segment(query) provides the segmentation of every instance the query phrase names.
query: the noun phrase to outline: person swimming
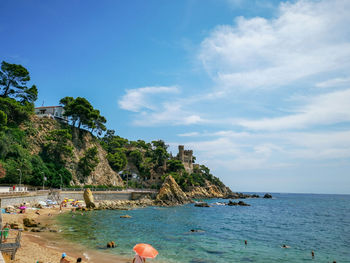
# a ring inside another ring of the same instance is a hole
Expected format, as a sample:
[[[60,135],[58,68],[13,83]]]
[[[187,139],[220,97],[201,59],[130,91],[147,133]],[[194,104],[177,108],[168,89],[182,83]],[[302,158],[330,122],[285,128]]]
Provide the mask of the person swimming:
[[[290,246],[288,246],[284,244],[283,244],[281,248],[290,248]]]

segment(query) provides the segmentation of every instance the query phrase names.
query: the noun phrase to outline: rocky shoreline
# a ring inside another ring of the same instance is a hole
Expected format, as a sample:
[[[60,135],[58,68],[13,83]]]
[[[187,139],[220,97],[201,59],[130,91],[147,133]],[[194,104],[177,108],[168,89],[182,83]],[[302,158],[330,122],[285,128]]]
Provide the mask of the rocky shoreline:
[[[260,198],[260,196],[255,194],[252,195],[240,193],[233,193],[227,186],[224,193],[217,186],[212,186],[207,189],[198,186],[197,190],[192,189],[190,193],[184,193],[172,176],[169,175],[165,180],[155,199],[153,199],[149,196],[145,196],[138,200],[116,200],[94,201],[92,193],[89,188],[84,191],[84,196],[86,207],[76,208],[76,210],[129,210],[135,208],[141,208],[151,206],[175,206],[196,202],[192,199],[207,199],[212,198],[235,199]],[[237,202],[230,201],[224,204],[230,206],[251,206],[241,201]],[[271,195],[267,194],[263,198],[271,198]]]

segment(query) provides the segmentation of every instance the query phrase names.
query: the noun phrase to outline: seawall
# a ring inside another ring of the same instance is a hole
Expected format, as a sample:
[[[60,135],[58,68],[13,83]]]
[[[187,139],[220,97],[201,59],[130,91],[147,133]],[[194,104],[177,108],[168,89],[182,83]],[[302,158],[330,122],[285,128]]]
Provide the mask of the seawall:
[[[145,192],[147,191],[142,192],[118,191],[94,191],[93,194],[95,201],[112,200],[137,200],[147,195],[155,197],[155,192]],[[31,193],[20,195],[12,195],[0,197],[1,201],[1,208],[4,208],[10,205],[17,205],[25,203],[36,203],[50,199],[48,190],[41,192]],[[83,191],[70,191],[72,192],[65,191],[61,191],[60,194],[60,200],[66,199],[84,200],[83,195]]]

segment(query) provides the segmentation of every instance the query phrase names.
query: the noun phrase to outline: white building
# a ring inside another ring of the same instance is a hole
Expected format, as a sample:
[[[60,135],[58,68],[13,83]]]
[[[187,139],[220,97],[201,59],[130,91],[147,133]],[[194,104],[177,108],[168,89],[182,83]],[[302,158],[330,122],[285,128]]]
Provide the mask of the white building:
[[[35,110],[35,114],[39,116],[39,117],[43,117],[54,118],[63,121],[67,122],[68,120],[68,118],[62,114],[64,114],[64,111],[63,106],[43,106],[41,107],[36,107]]]

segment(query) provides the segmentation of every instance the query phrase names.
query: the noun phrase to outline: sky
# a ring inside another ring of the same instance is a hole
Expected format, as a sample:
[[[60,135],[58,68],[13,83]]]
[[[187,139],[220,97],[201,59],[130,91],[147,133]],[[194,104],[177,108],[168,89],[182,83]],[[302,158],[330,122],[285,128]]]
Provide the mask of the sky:
[[[123,1],[61,0],[57,1],[21,0],[1,0],[0,5],[0,60],[25,66],[31,74],[31,84],[37,84],[39,95],[36,106],[57,105],[60,99],[66,96],[87,98],[108,120],[107,126],[121,136],[131,140],[164,140],[173,154],[177,154],[177,145],[182,144],[187,149],[193,149],[198,163],[207,165],[213,173],[234,191],[350,194],[350,0],[311,0],[289,1],[263,0],[176,0]]]

